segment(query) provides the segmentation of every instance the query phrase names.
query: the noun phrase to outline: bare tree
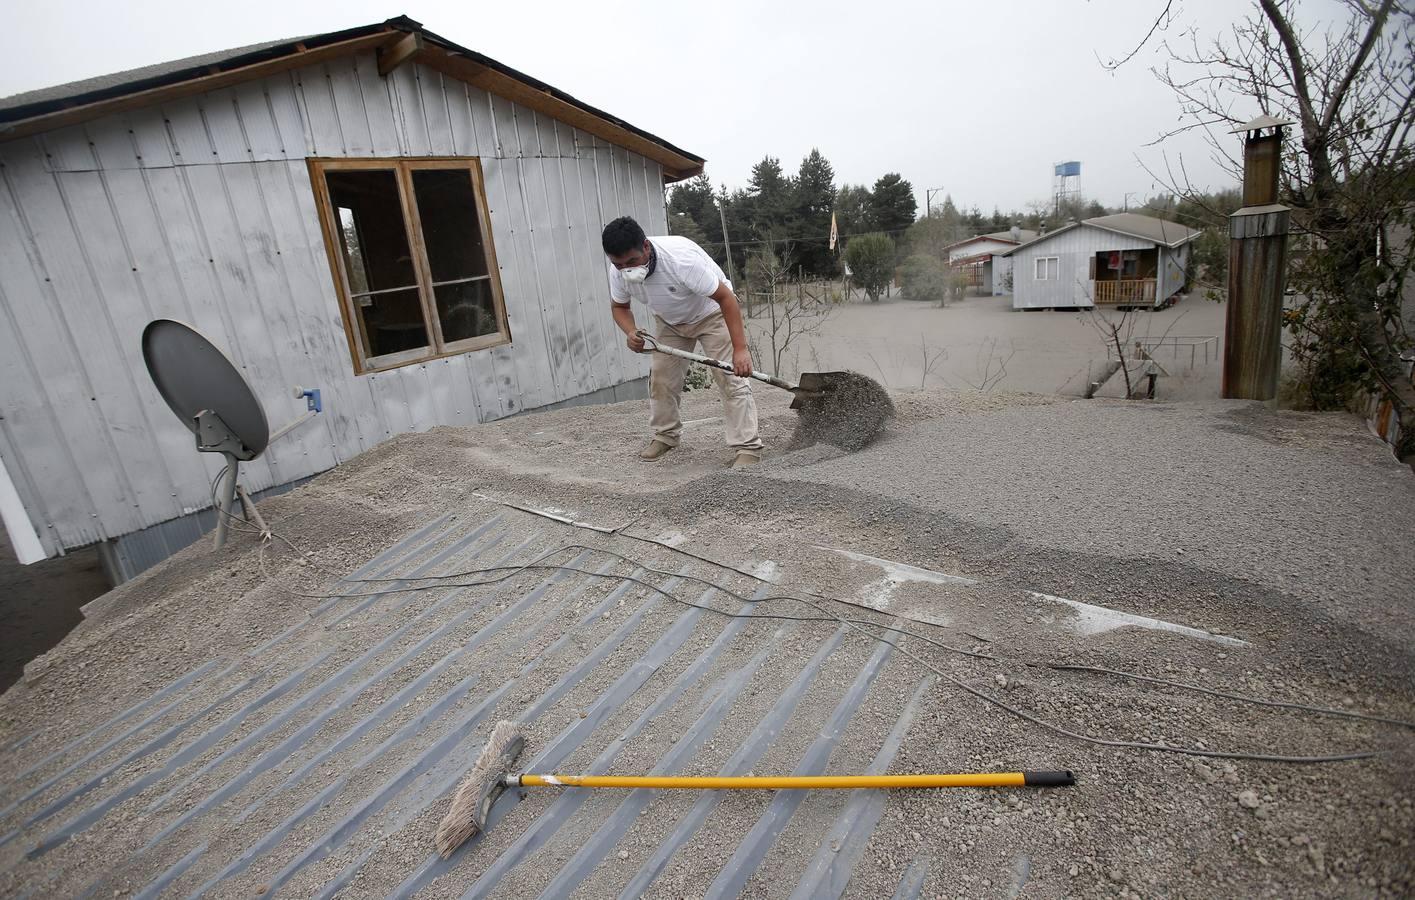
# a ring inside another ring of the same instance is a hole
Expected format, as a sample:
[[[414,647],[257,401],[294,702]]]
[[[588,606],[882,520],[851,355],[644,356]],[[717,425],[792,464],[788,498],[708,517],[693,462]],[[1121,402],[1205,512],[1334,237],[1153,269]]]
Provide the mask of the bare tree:
[[[1125,347],[1129,345],[1134,331],[1135,323],[1130,310],[1121,310],[1118,319],[1101,312],[1096,307],[1092,307],[1088,316],[1089,323],[1100,336],[1108,351],[1115,351],[1119,370],[1123,375],[1127,400],[1134,397],[1134,392],[1130,369],[1125,356]]]
[[[1017,353],[1015,345],[1010,340],[1007,354],[1003,355],[999,352],[997,338],[989,338],[980,344],[974,358],[974,377],[958,376],[961,381],[974,390],[983,393],[989,392],[998,386],[1008,375],[1007,364]]]
[[[1137,399],[1140,388],[1136,380],[1142,375],[1155,376],[1157,369],[1148,346],[1162,346],[1175,326],[1184,318],[1184,313],[1174,317],[1156,339],[1136,339],[1135,334],[1138,318],[1134,307],[1117,308],[1118,317],[1093,305],[1086,313],[1087,321],[1099,336],[1107,351],[1107,365],[1111,363],[1110,356],[1114,355],[1115,368],[1106,368],[1099,381],[1090,381],[1086,397],[1090,398],[1117,371],[1121,372],[1125,385],[1126,399]],[[1153,399],[1153,390],[1147,390],[1146,396]],[[1127,348],[1134,348],[1133,354],[1127,355]],[[1148,387],[1153,389],[1153,379]]]
[[[921,334],[920,339],[921,367],[920,388],[926,387],[927,380],[939,363],[949,358],[947,348],[932,349]]]
[[[1396,455],[1415,468],[1415,390],[1401,357],[1413,347],[1401,306],[1412,259],[1410,229],[1415,212],[1415,181],[1409,137],[1414,123],[1415,81],[1413,11],[1395,0],[1345,0],[1345,20],[1299,29],[1296,0],[1257,0],[1254,12],[1226,35],[1204,45],[1192,32],[1185,48],[1164,43],[1171,59],[1155,73],[1178,97],[1187,122],[1178,131],[1203,128],[1221,159],[1235,174],[1240,170],[1234,139],[1215,130],[1250,119],[1254,106],[1265,114],[1298,122],[1301,145],[1286,157],[1283,174],[1283,202],[1292,208],[1295,230],[1303,249],[1290,280],[1307,302],[1285,316],[1292,345],[1317,406],[1335,407],[1350,403],[1362,389],[1377,391],[1391,401],[1405,426]],[[1192,197],[1182,168],[1170,174],[1171,187]]]
[[[773,374],[781,374],[789,349],[803,337],[821,329],[836,307],[825,297],[818,297],[801,283],[792,281],[790,254],[768,243],[750,253],[747,264],[747,283],[752,299],[750,307],[753,313],[748,332],[755,331],[753,343],[760,341],[760,352],[754,355],[770,359]]]

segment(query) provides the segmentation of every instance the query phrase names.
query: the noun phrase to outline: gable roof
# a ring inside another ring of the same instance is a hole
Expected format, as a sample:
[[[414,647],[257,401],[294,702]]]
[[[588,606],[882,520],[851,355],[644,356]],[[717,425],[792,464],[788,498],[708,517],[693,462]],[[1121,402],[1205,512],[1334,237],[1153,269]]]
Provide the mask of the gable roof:
[[[0,98],[0,141],[32,135],[124,111],[224,87],[370,49],[378,54],[380,74],[386,74],[398,65],[411,60],[555,118],[660,163],[669,182],[691,177],[703,171],[704,159],[536,79],[424,29],[420,23],[402,15],[379,23],[333,32],[275,41],[190,57]]]
[[[1024,229],[1019,229],[1019,238],[1013,238],[1011,230],[973,236],[945,245],[942,249],[946,250],[962,246],[971,243],[984,240],[991,240],[1013,244],[1019,244],[1035,239],[1038,235],[1036,231]]]
[[[1010,256],[1021,250],[1046,241],[1070,230],[1084,226],[1089,226],[1141,240],[1149,241],[1170,249],[1175,249],[1199,236],[1201,232],[1172,221],[1135,213],[1124,212],[1075,222],[1008,250],[1003,256]]]

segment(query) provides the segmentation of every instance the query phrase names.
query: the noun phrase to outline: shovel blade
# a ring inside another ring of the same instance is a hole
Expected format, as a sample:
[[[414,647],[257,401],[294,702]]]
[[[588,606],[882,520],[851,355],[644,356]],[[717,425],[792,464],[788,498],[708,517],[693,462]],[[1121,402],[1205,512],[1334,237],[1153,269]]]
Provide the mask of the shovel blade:
[[[849,373],[841,372],[810,372],[801,374],[797,388],[792,391],[794,398],[790,406],[791,409],[800,409],[806,401],[824,398],[848,381]]]

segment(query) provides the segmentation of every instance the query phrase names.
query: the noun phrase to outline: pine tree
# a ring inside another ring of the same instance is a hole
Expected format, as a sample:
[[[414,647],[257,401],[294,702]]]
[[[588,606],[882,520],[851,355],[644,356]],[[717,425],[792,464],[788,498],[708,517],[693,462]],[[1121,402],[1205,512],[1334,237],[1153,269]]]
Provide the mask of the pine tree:
[[[795,254],[795,261],[807,274],[830,277],[836,270],[834,255],[828,248],[829,225],[835,198],[834,175],[833,166],[815,148],[802,160],[794,186],[791,231],[799,240]]]
[[[704,172],[692,179],[675,185],[670,192],[669,209],[670,215],[679,213],[688,215],[705,235],[720,231],[720,222],[711,181]]]
[[[893,236],[900,234],[915,220],[917,205],[912,185],[897,173],[888,173],[877,180],[871,193],[870,207],[877,229]]]
[[[747,192],[752,201],[748,204],[752,238],[758,241],[790,239],[790,233],[793,181],[784,176],[779,159],[768,156],[752,167]]]
[[[842,238],[849,235],[861,234],[876,230],[877,226],[873,217],[871,192],[864,185],[853,185],[845,184],[837,191],[834,208],[836,213],[838,230]]]

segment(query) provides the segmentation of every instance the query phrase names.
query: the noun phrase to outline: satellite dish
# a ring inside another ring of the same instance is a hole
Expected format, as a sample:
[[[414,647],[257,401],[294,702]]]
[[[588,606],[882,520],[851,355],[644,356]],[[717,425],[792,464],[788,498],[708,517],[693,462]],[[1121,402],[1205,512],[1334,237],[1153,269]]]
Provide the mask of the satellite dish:
[[[264,410],[248,382],[227,356],[196,329],[175,320],[159,319],[148,324],[142,335],[142,350],[147,369],[161,395],[180,420],[201,439],[202,435],[199,419],[204,412],[214,413],[238,445],[231,448],[238,460],[253,460],[268,447],[270,432]]]
[[[162,397],[184,425],[194,433],[199,452],[220,452],[228,459],[220,495],[212,500],[220,508],[214,546],[223,546],[233,505],[238,494],[247,517],[258,524],[263,535],[270,533],[245,490],[237,485],[239,462],[256,459],[271,442],[323,410],[319,390],[295,387],[295,396],[307,400],[307,412],[272,435],[262,405],[244,376],[218,347],[193,327],[168,318],[151,321],[142,332],[142,352],[148,372]]]

